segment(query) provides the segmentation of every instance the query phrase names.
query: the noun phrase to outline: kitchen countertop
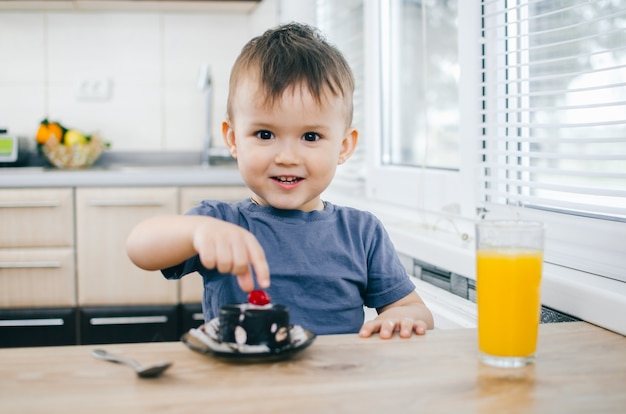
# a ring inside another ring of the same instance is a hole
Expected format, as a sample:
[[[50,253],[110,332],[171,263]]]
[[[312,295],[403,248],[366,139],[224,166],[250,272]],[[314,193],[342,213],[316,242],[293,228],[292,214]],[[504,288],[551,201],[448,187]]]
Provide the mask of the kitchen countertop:
[[[518,369],[498,369],[483,365],[477,361],[476,329],[434,330],[422,337],[381,339],[377,336],[363,340],[354,334],[321,336],[310,346],[289,360],[249,365],[229,363],[191,351],[180,342],[0,349],[0,408],[2,412],[21,413],[60,412],[64,413],[159,412],[217,413],[286,412],[310,413],[331,412],[377,413],[433,412],[496,413],[509,412],[574,413],[623,413],[626,406],[626,337],[583,322],[541,325],[536,365]],[[94,359],[89,353],[96,347],[146,363],[168,360],[174,365],[157,379],[138,379],[128,367]]]
[[[244,185],[234,160],[221,156],[215,157],[213,165],[201,165],[199,152],[105,152],[101,158],[91,167],[83,169],[60,169],[42,165],[41,159],[32,166],[9,168],[0,168],[0,188],[70,187],[131,186],[206,186],[229,185]]]
[[[92,168],[77,170],[63,170],[51,168],[34,167],[14,168],[0,168],[0,188],[72,187],[129,186],[195,186],[228,185],[243,185],[243,181],[236,167],[197,166],[164,166],[138,167]]]

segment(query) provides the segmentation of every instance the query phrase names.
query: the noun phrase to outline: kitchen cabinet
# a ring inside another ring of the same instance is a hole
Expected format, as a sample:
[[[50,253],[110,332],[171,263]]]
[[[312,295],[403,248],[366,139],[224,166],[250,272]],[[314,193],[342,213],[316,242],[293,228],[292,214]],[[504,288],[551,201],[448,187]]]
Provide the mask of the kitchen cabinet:
[[[75,306],[74,251],[70,248],[21,248],[17,249],[0,249],[0,308],[19,308],[69,306]]]
[[[76,343],[76,318],[75,313],[76,297],[74,241],[74,228],[73,189],[68,188],[52,189],[0,189],[0,346],[67,345]]]
[[[178,305],[146,305],[144,306],[118,306],[84,307],[80,308],[80,344],[87,344],[124,343],[141,342],[174,341],[180,339],[180,333],[178,327]]]
[[[74,230],[73,223],[73,190],[69,188],[58,188],[54,189],[0,189],[0,225],[2,230],[0,234],[0,248],[25,247],[47,247],[72,246]]]
[[[176,214],[178,210],[178,187],[153,187],[149,188],[76,188],[76,237],[78,300],[80,306],[119,305],[176,304],[178,300],[178,285],[163,278],[158,271],[149,272],[138,268],[131,262],[126,253],[126,238],[134,226],[143,219],[160,214]]]
[[[205,199],[216,199],[224,201],[239,201],[251,196],[252,194],[248,188],[243,186],[218,186],[214,187],[182,187],[180,193],[180,209],[181,213],[185,213]],[[201,303],[202,299],[203,285],[201,277],[197,273],[185,276],[181,280],[180,295],[181,302],[185,304]]]
[[[252,195],[246,187],[238,185],[186,187],[98,187],[11,189],[0,189],[0,347],[25,346],[68,345],[78,343],[99,343],[177,340],[181,333],[202,323],[202,279],[197,275],[188,275],[180,281],[167,281],[158,271],[150,272],[139,269],[128,258],[125,247],[128,234],[139,221],[155,215],[184,213],[204,199],[218,199],[236,202]]]
[[[76,308],[34,308],[32,309],[0,309],[0,347],[50,346],[77,345]]]
[[[76,293],[74,258],[73,191],[69,188],[55,189],[9,190],[0,190],[0,309],[15,308],[69,306],[76,306]]]

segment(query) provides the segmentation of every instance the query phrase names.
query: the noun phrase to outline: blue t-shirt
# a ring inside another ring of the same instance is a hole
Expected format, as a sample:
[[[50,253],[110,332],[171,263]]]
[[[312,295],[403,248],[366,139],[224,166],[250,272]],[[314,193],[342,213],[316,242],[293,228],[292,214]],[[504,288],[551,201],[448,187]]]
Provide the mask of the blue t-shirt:
[[[394,247],[381,222],[370,213],[351,208],[336,206],[327,201],[324,210],[308,212],[296,210],[283,210],[255,204],[249,199],[234,203],[206,199],[186,214],[211,216],[236,224],[250,231],[257,238],[264,250],[270,271],[271,285],[267,290],[273,303],[288,306],[290,313],[290,321],[317,334],[357,333],[364,322],[363,306],[374,308],[382,307],[403,298],[415,289],[397,255]],[[226,304],[247,302],[247,294],[241,290],[232,274],[220,274],[217,270],[203,268],[197,255],[176,266],[161,270],[167,279],[177,279],[196,270],[202,275],[204,282],[203,311],[206,322],[217,316],[220,307]]]

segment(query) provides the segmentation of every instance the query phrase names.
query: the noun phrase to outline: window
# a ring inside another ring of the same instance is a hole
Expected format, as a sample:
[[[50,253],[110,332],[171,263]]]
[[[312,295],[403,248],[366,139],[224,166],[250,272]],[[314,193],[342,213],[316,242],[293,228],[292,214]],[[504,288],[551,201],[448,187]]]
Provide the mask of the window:
[[[344,0],[340,1],[328,0],[316,0],[316,6],[318,26],[327,38],[329,42],[333,44],[343,53],[351,67],[355,80],[354,109],[353,124],[363,135],[364,101],[363,91],[364,73],[364,11],[363,0]],[[338,176],[348,180],[360,181],[364,178],[365,154],[367,146],[366,140],[361,134],[357,149],[351,158],[337,170]]]
[[[352,198],[339,186],[333,196],[346,196],[338,201],[369,209],[382,218],[402,253],[471,278],[475,272],[472,237],[475,220],[480,216],[535,219],[546,222],[547,231],[543,297],[548,306],[624,333],[626,325],[622,317],[626,296],[626,102],[626,0],[389,0],[363,2],[364,22],[363,115],[361,129],[366,138],[364,195]]]
[[[418,167],[458,169],[460,164],[459,139],[459,72],[457,16],[457,1],[394,0],[381,2],[381,21],[382,51],[381,67],[383,87],[382,96],[385,108],[383,123],[385,131],[382,136],[381,164],[404,165]]]
[[[626,13],[624,1],[571,1],[566,8],[559,1],[484,1],[484,98],[482,170],[484,183],[482,198],[486,203],[521,205],[622,221],[626,220],[626,57]]]
[[[490,216],[530,218],[545,221],[548,227],[546,262],[618,281],[626,281],[626,248],[622,240],[626,230],[626,30],[626,5],[624,0],[575,0],[565,3],[546,0],[476,0],[459,2],[454,0],[390,0],[369,5],[374,17],[366,20],[378,35],[378,54],[365,60],[375,65],[366,84],[376,83],[365,103],[370,106],[365,119],[367,132],[380,131],[381,138],[368,147],[367,197],[375,201],[411,208],[428,229],[443,219],[470,233],[479,211],[488,211]]]
[[[483,100],[479,203],[488,210],[535,217],[547,221],[551,244],[546,253],[546,261],[626,282],[623,240],[626,230],[626,38],[626,4],[623,0],[555,2],[551,1],[513,0],[505,1],[483,0]]]
[[[464,182],[467,178],[461,174],[463,147],[461,128],[461,106],[462,95],[460,50],[459,45],[459,2],[455,0],[390,0],[377,2],[366,2],[368,44],[372,46],[366,49],[366,61],[376,65],[366,72],[366,85],[380,85],[365,91],[367,113],[379,116],[366,116],[365,129],[376,138],[368,143],[366,193],[372,199],[436,214],[457,214],[462,211],[471,216],[471,205],[459,198],[458,188],[470,189]]]

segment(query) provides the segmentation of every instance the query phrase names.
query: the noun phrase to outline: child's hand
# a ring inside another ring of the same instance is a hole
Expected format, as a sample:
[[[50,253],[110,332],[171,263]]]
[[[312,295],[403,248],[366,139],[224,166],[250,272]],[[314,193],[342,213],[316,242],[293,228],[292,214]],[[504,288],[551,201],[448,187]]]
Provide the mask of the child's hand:
[[[254,289],[254,283],[252,269],[254,270],[258,284],[262,288],[267,288],[270,284],[269,267],[267,263],[263,249],[254,235],[245,229],[234,224],[218,220],[210,220],[197,227],[193,236],[193,245],[199,256],[201,263],[208,269],[215,269],[222,273],[231,273],[238,278],[238,282],[243,291],[249,292]]]
[[[384,339],[391,338],[394,332],[398,331],[400,337],[405,338],[411,337],[413,333],[420,335],[424,335],[427,329],[434,329],[434,321],[431,313],[417,293],[414,291],[405,297],[393,303],[378,309],[379,314],[377,318],[364,324],[359,332],[359,336],[364,337],[369,337],[374,333],[379,332],[380,337]]]
[[[426,321],[409,317],[404,317],[400,319],[381,314],[374,320],[366,322],[362,327],[359,333],[359,336],[364,337],[369,337],[374,333],[379,332],[381,338],[386,339],[391,338],[394,332],[398,331],[401,338],[408,338],[414,333],[418,335],[424,335],[428,329]]]

